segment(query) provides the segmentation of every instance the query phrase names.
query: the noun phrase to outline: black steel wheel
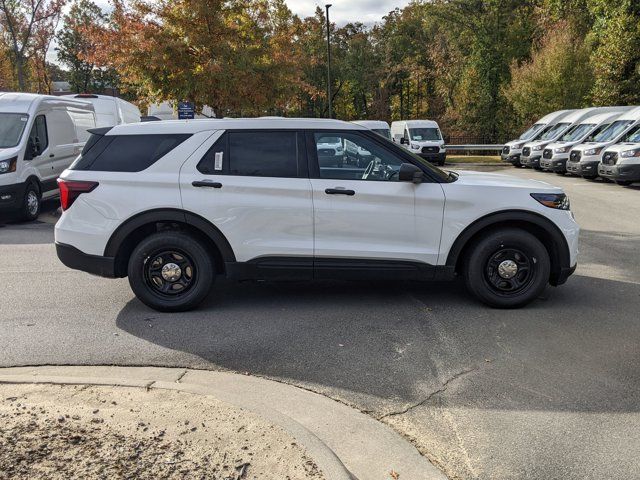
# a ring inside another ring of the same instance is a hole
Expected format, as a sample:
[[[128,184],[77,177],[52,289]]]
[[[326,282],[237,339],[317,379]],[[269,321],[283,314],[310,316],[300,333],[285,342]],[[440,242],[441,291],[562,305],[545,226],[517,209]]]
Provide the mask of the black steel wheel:
[[[526,231],[515,228],[506,228],[491,231],[476,240],[467,251],[464,274],[468,290],[484,303],[497,308],[516,308],[526,305],[538,297],[544,290],[550,278],[551,263],[549,253],[543,244],[534,236]]]

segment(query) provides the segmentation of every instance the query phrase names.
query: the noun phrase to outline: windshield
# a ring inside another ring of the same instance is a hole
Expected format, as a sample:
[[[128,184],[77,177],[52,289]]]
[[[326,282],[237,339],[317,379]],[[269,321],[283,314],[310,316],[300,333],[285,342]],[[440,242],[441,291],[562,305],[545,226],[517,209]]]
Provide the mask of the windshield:
[[[519,137],[519,140],[529,140],[533,138],[539,132],[545,127],[545,124],[535,124],[532,126]]]
[[[372,131],[384,137],[384,138],[391,139],[391,131],[388,129],[372,129]]]
[[[594,124],[583,124],[575,126],[571,129],[560,138],[561,141],[578,141],[590,132],[595,126]]]
[[[410,128],[409,131],[412,140],[417,141],[438,141],[442,139],[440,132],[438,128]]]
[[[540,140],[552,140],[556,138],[563,133],[569,128],[571,124],[567,123],[559,123],[554,126],[543,135],[540,138]]]
[[[0,148],[9,148],[17,146],[19,143],[28,121],[28,115],[16,113],[0,113]]]
[[[610,124],[602,124],[597,128],[592,131],[583,141],[584,142],[582,143],[593,142],[596,137],[602,132],[610,126]]]
[[[621,139],[621,142],[628,143],[640,143],[640,125],[637,125],[629,130],[629,132],[624,135]]]
[[[619,136],[633,121],[631,120],[621,120],[614,122],[606,129],[594,138],[594,142],[605,142],[613,140]]]

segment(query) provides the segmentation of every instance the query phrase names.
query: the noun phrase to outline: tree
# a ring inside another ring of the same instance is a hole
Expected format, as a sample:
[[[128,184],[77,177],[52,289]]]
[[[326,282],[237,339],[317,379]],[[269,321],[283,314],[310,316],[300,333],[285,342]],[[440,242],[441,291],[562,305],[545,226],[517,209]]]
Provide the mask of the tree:
[[[92,34],[96,28],[104,27],[107,22],[107,17],[99,7],[90,0],[76,0],[72,5],[69,11],[63,18],[63,26],[57,35],[58,45],[56,49],[59,62],[69,70],[69,80],[72,90],[79,93],[95,91],[100,92],[106,87],[106,83],[113,83],[116,79],[116,75],[111,68],[98,68],[93,61],[87,60],[98,47],[96,40]]]
[[[14,68],[17,79],[17,86],[20,91],[26,90],[26,70],[28,61],[36,54],[44,55],[42,48],[48,45],[53,34],[63,6],[67,0],[0,0],[0,24],[2,28],[2,40],[9,53],[9,57]]]
[[[530,60],[520,63],[514,62],[511,67],[511,82],[503,91],[519,118],[521,124],[526,124],[552,111],[570,108],[581,108],[588,104],[593,82],[593,74],[589,62],[590,50],[587,44],[566,25],[561,23],[556,26],[543,41],[539,48],[534,51]]]

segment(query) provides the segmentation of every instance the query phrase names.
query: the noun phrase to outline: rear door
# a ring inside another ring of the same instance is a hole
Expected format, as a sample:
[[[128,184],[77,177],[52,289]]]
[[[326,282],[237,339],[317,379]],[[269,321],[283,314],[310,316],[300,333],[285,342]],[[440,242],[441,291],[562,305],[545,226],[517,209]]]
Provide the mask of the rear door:
[[[373,267],[378,261],[393,262],[415,262],[430,265],[437,265],[444,207],[444,192],[438,183],[415,184],[399,181],[398,171],[406,159],[384,145],[384,140],[376,141],[356,131],[336,132],[313,132],[308,135],[308,143],[322,143],[325,136],[338,137],[357,145],[365,162],[360,166],[345,164],[341,167],[324,166],[315,155],[310,162],[311,180],[313,192],[316,265],[321,267],[324,262],[348,265],[351,260],[371,260]],[[311,147],[308,152],[310,157],[318,149]]]
[[[293,130],[243,130],[239,131],[218,131],[191,156],[181,169],[180,180],[182,200],[185,210],[196,213],[211,222],[229,240],[238,262],[251,262],[273,267],[273,271],[289,266],[304,271],[303,277],[311,277],[313,253],[313,209],[303,133]]]

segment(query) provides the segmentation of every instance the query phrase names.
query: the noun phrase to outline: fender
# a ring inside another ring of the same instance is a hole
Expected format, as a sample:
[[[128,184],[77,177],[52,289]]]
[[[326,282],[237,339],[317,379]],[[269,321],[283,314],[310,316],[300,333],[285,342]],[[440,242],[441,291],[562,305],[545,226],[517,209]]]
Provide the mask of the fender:
[[[236,258],[230,243],[218,228],[208,221],[200,216],[190,212],[178,209],[155,209],[138,214],[125,221],[112,235],[105,248],[104,257],[116,257],[120,247],[129,235],[137,229],[144,225],[159,222],[175,222],[184,223],[196,228],[205,234],[218,248],[224,262],[235,262]]]
[[[535,230],[544,232],[545,240],[552,242],[556,248],[551,256],[552,264],[552,282],[561,275],[561,270],[570,268],[570,251],[566,240],[560,229],[550,220],[539,214],[527,211],[515,210],[508,210],[487,215],[478,219],[468,226],[456,239],[448,254],[446,265],[455,268],[458,264],[461,255],[470,240],[479,232],[495,225],[513,224],[513,226],[532,226]]]

